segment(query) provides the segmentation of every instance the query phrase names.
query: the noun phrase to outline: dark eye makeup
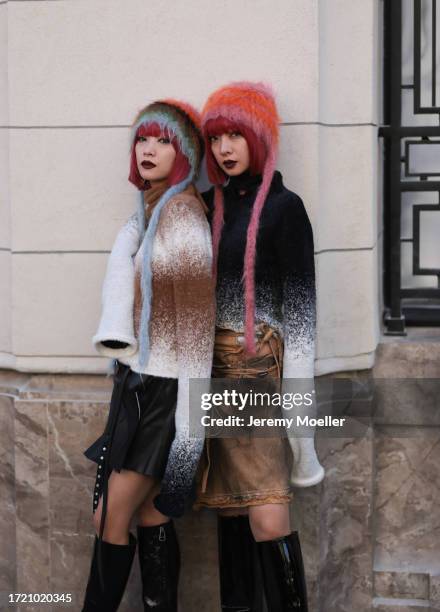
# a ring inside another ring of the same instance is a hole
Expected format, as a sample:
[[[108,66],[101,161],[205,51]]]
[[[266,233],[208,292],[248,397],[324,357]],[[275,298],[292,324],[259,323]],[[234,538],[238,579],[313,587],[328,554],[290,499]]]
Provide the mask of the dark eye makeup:
[[[162,144],[169,144],[171,143],[171,139],[167,137],[163,136],[164,137],[160,137],[156,140]],[[136,142],[145,142],[147,139],[147,137],[145,136],[137,136],[136,138]]]

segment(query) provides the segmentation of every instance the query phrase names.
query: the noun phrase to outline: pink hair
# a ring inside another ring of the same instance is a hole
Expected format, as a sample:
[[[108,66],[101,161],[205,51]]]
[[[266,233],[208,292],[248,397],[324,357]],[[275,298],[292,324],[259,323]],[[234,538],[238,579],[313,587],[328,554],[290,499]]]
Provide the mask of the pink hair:
[[[276,161],[275,151],[271,150],[266,163],[262,178],[262,182],[253,205],[252,213],[247,232],[247,238],[244,262],[244,272],[243,276],[245,283],[245,343],[249,353],[254,355],[255,351],[255,342],[254,338],[255,330],[255,268],[256,246],[260,215],[270,188]]]
[[[216,281],[217,275],[217,269],[219,245],[224,221],[224,205],[222,189],[221,187],[216,185],[214,193],[214,211],[212,227],[212,232],[213,264],[212,262],[214,282]]]
[[[218,130],[229,132],[233,129],[238,129],[247,140],[251,156],[255,154],[255,158],[261,153],[257,169],[251,165],[251,173],[262,173],[262,181],[255,199],[247,232],[247,236],[243,272],[243,279],[245,287],[245,346],[248,353],[255,354],[255,269],[256,247],[260,215],[269,191],[275,167],[279,133],[278,128],[279,118],[272,88],[264,83],[255,83],[247,81],[240,81],[221,87],[210,95],[202,111],[202,127],[206,141],[211,135],[219,135]],[[212,160],[213,156],[207,141],[207,158],[208,176],[215,186],[213,229],[214,266],[216,270],[218,258],[218,250],[223,224],[223,193],[221,187],[227,177]]]
[[[248,229],[244,261],[243,278],[245,286],[245,344],[249,354],[255,354],[254,328],[255,324],[255,268],[256,246],[259,223],[261,212],[269,190],[273,175],[276,159],[275,151],[272,147],[267,155],[267,146],[255,133],[251,128],[238,121],[234,121],[220,116],[214,119],[209,119],[204,127],[204,133],[206,145],[206,160],[209,180],[215,185],[214,200],[214,211],[212,227],[213,253],[213,274],[215,278],[217,274],[218,252],[224,220],[224,206],[223,195],[221,186],[226,180],[226,175],[217,163],[211,149],[209,139],[210,137],[233,131],[239,131],[245,137],[248,144],[250,156],[250,164],[249,169],[252,174],[263,173],[262,180],[253,207]]]

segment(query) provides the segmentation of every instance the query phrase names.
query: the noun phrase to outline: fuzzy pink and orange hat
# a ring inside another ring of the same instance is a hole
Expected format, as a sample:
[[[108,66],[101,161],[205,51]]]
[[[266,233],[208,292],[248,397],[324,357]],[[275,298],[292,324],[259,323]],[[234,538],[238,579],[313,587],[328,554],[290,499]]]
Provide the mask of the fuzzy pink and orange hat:
[[[279,137],[279,119],[274,95],[271,88],[266,83],[241,81],[231,83],[214,91],[207,100],[201,113],[202,129],[206,136],[206,125],[210,120],[222,117],[252,130],[264,144],[266,149],[266,158],[262,175],[262,181],[255,200],[248,228],[243,273],[245,288],[245,344],[247,351],[251,354],[255,353],[255,269],[256,245],[260,215],[269,191],[276,165]],[[213,227],[213,256],[214,274],[216,274],[219,244],[223,225],[224,204],[222,186],[217,184],[215,188]]]

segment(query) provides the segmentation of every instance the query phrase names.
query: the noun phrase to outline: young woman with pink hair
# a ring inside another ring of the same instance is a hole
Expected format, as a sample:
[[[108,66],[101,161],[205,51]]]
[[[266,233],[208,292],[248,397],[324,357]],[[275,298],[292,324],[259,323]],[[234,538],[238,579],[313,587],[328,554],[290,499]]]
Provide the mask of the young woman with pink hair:
[[[214,332],[214,290],[212,278],[212,247],[206,207],[194,185],[204,148],[198,114],[188,103],[167,99],[151,103],[139,112],[133,124],[129,180],[140,190],[138,210],[119,232],[109,258],[103,291],[101,320],[93,342],[99,354],[115,359],[113,392],[105,431],[84,454],[98,464],[93,499],[93,519],[96,535],[83,612],[115,612],[120,604],[136,550],[136,539],[130,531],[132,519],[137,518],[137,541],[142,582],[143,610],[176,612],[180,559],[179,547],[172,518],[180,516],[192,504],[196,471],[203,445],[203,439],[191,438],[189,426],[189,378],[210,378]]]
[[[273,389],[287,386],[294,378],[314,384],[315,284],[313,232],[301,198],[284,187],[281,175],[275,168],[278,145],[278,115],[272,91],[262,83],[238,82],[220,88],[209,97],[202,112],[202,128],[205,139],[208,175],[214,187],[203,195],[209,208],[213,242],[213,269],[217,282],[217,308],[213,371],[214,378],[266,378]],[[306,584],[298,533],[290,531],[289,504],[292,498],[291,485],[311,486],[323,480],[324,471],[316,456],[312,434],[309,438],[242,436],[207,439],[200,469],[200,486],[196,505],[218,509],[221,602],[223,610],[263,610],[262,584],[269,611],[307,610]]]

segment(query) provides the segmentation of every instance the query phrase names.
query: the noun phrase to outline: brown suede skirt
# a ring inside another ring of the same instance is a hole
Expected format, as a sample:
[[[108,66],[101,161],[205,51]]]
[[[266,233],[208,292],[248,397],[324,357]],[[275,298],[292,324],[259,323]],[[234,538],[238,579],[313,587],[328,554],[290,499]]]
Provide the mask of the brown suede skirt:
[[[250,434],[237,437],[207,438],[198,473],[198,494],[194,507],[230,508],[277,503],[289,503],[292,498],[290,479],[292,464],[292,454],[287,437],[261,437]],[[225,329],[217,328],[216,333],[212,377],[217,378],[252,378],[265,379],[266,390],[279,393],[282,374],[283,343],[277,331],[265,324],[261,324],[256,326],[256,356],[248,357],[243,348],[243,334]]]

